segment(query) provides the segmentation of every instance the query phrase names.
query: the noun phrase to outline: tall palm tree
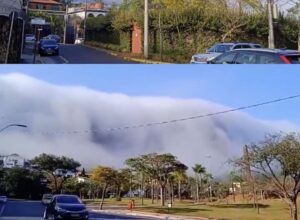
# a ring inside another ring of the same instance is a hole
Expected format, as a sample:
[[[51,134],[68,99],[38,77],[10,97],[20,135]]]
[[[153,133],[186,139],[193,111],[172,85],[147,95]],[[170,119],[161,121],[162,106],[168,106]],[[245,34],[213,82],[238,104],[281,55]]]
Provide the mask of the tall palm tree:
[[[181,200],[181,185],[186,179],[187,181],[187,176],[185,171],[183,170],[179,170],[175,172],[174,173],[174,177],[176,182],[177,180],[178,188],[178,198],[180,202]]]
[[[199,189],[201,189],[202,183],[202,175],[206,173],[206,171],[205,167],[200,164],[195,164],[194,168],[193,166],[192,168],[195,174],[196,180],[196,198],[198,204],[199,201]]]

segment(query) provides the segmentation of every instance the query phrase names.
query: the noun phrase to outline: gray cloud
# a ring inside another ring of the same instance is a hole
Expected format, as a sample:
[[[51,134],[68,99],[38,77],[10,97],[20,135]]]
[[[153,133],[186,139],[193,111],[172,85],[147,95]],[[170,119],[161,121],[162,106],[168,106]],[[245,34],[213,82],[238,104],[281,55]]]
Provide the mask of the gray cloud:
[[[27,123],[29,133],[24,133],[22,128],[12,128],[0,134],[0,154],[18,153],[24,157],[31,158],[43,152],[74,157],[87,167],[103,164],[119,167],[123,165],[124,160],[129,157],[152,152],[169,152],[175,155],[183,162],[190,166],[197,162],[210,166],[206,155],[212,155],[210,164],[212,171],[221,171],[222,164],[229,158],[241,153],[243,146],[250,142],[259,140],[267,133],[280,130],[288,131],[298,129],[296,126],[286,121],[265,121],[254,118],[247,114],[240,112],[236,112],[213,117],[158,126],[120,131],[99,133],[86,131],[113,128],[152,122],[158,122],[219,111],[230,108],[209,101],[198,99],[179,99],[167,97],[131,97],[124,94],[112,94],[96,91],[83,87],[67,87],[54,85],[20,74],[8,74],[0,76],[0,98],[1,104],[0,115],[5,116],[0,119],[0,126],[11,123]],[[46,135],[42,132],[51,132]]]

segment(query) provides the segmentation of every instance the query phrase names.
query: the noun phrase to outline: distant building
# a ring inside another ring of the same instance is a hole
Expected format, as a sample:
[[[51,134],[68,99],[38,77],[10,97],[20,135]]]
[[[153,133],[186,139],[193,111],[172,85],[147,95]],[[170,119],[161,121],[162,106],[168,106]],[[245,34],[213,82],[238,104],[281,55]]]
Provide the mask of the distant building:
[[[13,155],[4,156],[0,156],[0,166],[4,168],[8,168],[21,167],[25,167],[27,163],[27,161],[23,158],[17,154],[11,154]]]
[[[29,0],[29,4],[28,6],[29,10],[34,11],[55,11],[59,12],[64,11],[64,5],[58,1],[52,0]]]
[[[104,16],[107,14],[108,10],[106,9],[105,8],[103,3],[89,3],[86,8],[84,4],[76,7],[70,7],[67,12],[69,16],[77,16],[84,20],[85,16],[85,11],[86,9],[87,17],[93,17]]]
[[[57,169],[52,173],[56,176],[59,176],[68,178],[73,177],[77,176],[76,175],[76,173],[72,171],[63,169]]]

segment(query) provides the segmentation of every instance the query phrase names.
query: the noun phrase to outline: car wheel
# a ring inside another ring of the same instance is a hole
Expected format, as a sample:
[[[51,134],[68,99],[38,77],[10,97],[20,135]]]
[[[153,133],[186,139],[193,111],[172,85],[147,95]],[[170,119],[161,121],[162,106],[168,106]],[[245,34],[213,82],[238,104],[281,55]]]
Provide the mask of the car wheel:
[[[44,217],[43,215],[44,219],[48,219],[48,214],[46,210],[44,212]]]

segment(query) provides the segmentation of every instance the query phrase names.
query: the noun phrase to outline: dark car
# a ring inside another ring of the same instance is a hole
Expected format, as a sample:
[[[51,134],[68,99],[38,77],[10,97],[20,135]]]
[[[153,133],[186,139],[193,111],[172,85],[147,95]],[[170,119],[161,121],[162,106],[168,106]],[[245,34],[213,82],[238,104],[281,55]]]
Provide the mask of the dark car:
[[[212,60],[211,60],[206,63],[215,64],[300,64],[300,51],[291,50],[275,49],[240,49],[232,51],[231,51],[224,53],[217,57]]]
[[[57,42],[55,41],[57,40],[49,39],[42,39],[39,44],[39,53],[41,56],[46,55],[59,55],[59,46]]]
[[[251,43],[243,42],[245,43],[239,42],[235,43],[218,43],[214,45],[204,53],[197,54],[193,55],[190,63],[195,64],[207,63],[207,61],[209,61],[222,54],[228,51],[239,49],[252,48],[261,48],[263,47],[259,44],[255,43]]]
[[[76,195],[67,195],[61,194],[59,195],[54,195],[50,203],[46,206],[44,213],[44,219],[48,219],[50,218],[55,220],[62,219],[79,219],[86,220],[89,218],[89,214],[85,206]]]
[[[58,44],[60,41],[60,36],[51,34],[43,38],[46,39],[52,39],[57,41]]]

